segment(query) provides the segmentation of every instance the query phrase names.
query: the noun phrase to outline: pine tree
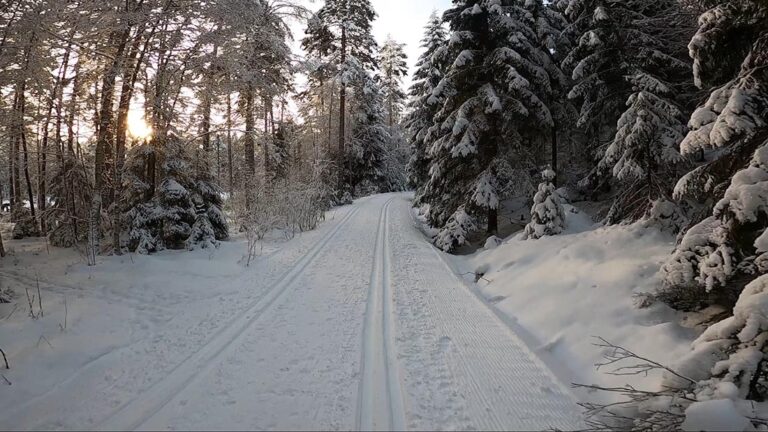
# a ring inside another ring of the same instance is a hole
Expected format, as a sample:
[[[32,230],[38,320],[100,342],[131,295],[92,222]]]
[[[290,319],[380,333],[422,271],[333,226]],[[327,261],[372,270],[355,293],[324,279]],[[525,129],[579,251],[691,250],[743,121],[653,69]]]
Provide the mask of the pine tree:
[[[566,10],[573,23],[577,43],[562,63],[571,72],[575,83],[568,96],[581,104],[577,125],[586,132],[588,153],[599,160],[594,170],[581,185],[593,188],[611,176],[622,182],[665,178],[663,164],[679,159],[671,148],[685,130],[683,125],[685,96],[690,95],[687,60],[684,48],[693,31],[679,3],[673,0],[573,0]],[[613,220],[636,219],[648,208],[644,203],[639,210],[628,203],[618,203]],[[670,187],[664,184],[654,184],[648,201],[634,197],[633,202],[649,203]],[[643,149],[647,145],[665,141],[655,149]]]
[[[768,245],[764,239],[768,220],[765,203],[768,196],[768,86],[768,71],[765,66],[768,59],[768,5],[760,1],[741,0],[737,1],[700,1],[701,6],[711,6],[699,19],[700,29],[690,44],[696,82],[700,87],[716,86],[705,104],[692,115],[690,123],[691,130],[681,144],[681,153],[688,156],[697,155],[706,162],[679,180],[675,190],[675,198],[703,204],[705,210],[713,209],[711,215],[688,230],[672,256],[663,268],[664,282],[659,294],[663,300],[679,308],[691,309],[714,303],[732,304],[746,284],[768,271],[766,252]]]
[[[218,245],[218,241],[227,239],[229,235],[226,219],[222,210],[223,203],[220,189],[213,180],[207,161],[200,159],[193,163],[181,139],[169,134],[163,154],[162,178],[156,192],[152,194],[152,189],[147,177],[147,166],[155,150],[145,142],[133,147],[127,156],[122,200],[126,204],[123,210],[129,249],[143,255],[166,249],[192,249],[198,246],[206,248]]]
[[[564,72],[561,65],[564,59],[573,47],[573,42],[568,36],[567,28],[569,24],[564,13],[564,2],[545,2],[541,0],[527,0],[524,5],[531,15],[533,24],[533,28],[538,38],[538,45],[541,50],[542,65],[550,78],[550,90],[545,96],[554,123],[550,131],[550,166],[555,173],[559,175],[559,154],[572,139],[572,132],[575,127],[576,109],[567,96],[572,84],[570,78]],[[557,176],[552,182],[557,186],[558,182]]]
[[[377,15],[369,0],[327,0],[316,15],[316,20],[312,21],[303,44],[309,55],[327,60],[334,69],[335,75],[340,83],[339,102],[339,154],[343,154],[345,148],[347,103],[346,86],[343,76],[348,59],[355,59],[364,69],[373,70],[377,67],[376,55],[377,45],[372,35],[372,23]]]
[[[410,101],[408,105],[409,113],[405,119],[406,138],[410,144],[411,156],[408,165],[408,183],[416,189],[415,204],[420,204],[424,188],[429,176],[429,159],[427,155],[428,144],[425,140],[429,128],[433,126],[433,120],[442,102],[432,94],[442,79],[448,65],[446,60],[447,46],[447,33],[439,16],[433,11],[426,27],[421,43],[423,51],[417,62],[412,84],[409,90]]]
[[[379,54],[380,74],[381,86],[383,93],[383,97],[387,112],[387,125],[392,128],[399,123],[404,106],[406,95],[402,87],[402,80],[406,76],[408,71],[407,62],[407,57],[405,53],[405,44],[399,43],[392,39],[390,34],[381,48]]]
[[[352,91],[351,110],[351,144],[346,154],[346,175],[354,195],[360,195],[388,191],[386,179],[383,170],[383,162],[385,155],[385,149],[391,138],[385,122],[382,91],[378,82],[362,67],[364,66],[351,57],[347,62],[344,75],[347,84]]]
[[[534,203],[531,209],[531,220],[526,226],[524,230],[524,239],[538,239],[545,236],[551,236],[559,234],[565,229],[566,224],[565,215],[561,201],[553,182],[556,177],[555,172],[549,169],[542,172],[542,181],[539,186],[534,198]]]
[[[485,218],[488,233],[497,231],[498,206],[503,198],[501,188],[510,180],[503,175],[515,171],[517,176],[525,176],[535,164],[533,155],[540,152],[545,137],[542,133],[553,126],[552,116],[543,96],[551,91],[550,77],[543,65],[546,60],[529,14],[520,1],[493,2],[456,0],[444,16],[452,31],[448,55],[454,60],[433,92],[433,96],[444,100],[425,141],[432,143],[428,153],[431,160],[430,177],[424,188],[424,202],[430,205],[429,220],[434,227],[450,229],[447,224],[452,215],[460,209],[474,218]]]

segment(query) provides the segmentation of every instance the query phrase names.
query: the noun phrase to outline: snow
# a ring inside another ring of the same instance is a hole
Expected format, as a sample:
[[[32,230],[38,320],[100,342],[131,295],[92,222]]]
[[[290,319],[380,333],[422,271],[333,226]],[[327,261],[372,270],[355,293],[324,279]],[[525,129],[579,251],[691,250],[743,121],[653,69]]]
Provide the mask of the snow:
[[[451,270],[443,256],[423,236],[412,218],[410,194],[392,194],[369,197],[332,211],[317,229],[287,241],[277,232],[265,240],[259,257],[245,267],[246,242],[241,238],[222,242],[220,248],[188,252],[164,251],[151,255],[102,256],[96,267],[88,267],[74,250],[50,248],[35,240],[7,242],[14,254],[0,261],[3,286],[12,285],[19,295],[37,294],[36,280],[39,275],[44,315],[37,319],[29,318],[26,298],[17,298],[18,310],[11,314],[14,305],[0,304],[3,330],[0,345],[7,354],[12,368],[1,373],[12,383],[11,391],[0,391],[0,429],[182,429],[205,430],[302,429],[533,430],[582,428],[578,407],[569,390],[511,327],[491,310]]]
[[[681,426],[684,431],[737,431],[754,430],[750,421],[737,410],[733,401],[729,399],[720,399],[694,403],[685,411],[686,419]]]
[[[660,281],[659,268],[676,244],[673,237],[654,228],[645,228],[642,223],[629,226],[598,227],[586,214],[571,206],[565,205],[568,227],[562,234],[533,241],[522,240],[522,234],[516,234],[494,249],[480,251],[468,257],[455,257],[454,261],[459,273],[468,273],[464,278],[474,284],[474,273],[484,273],[475,286],[484,299],[511,323],[519,334],[526,335],[527,340],[558,374],[563,381],[610,386],[620,386],[628,383],[644,389],[660,388],[662,375],[651,373],[650,378],[642,376],[614,376],[595,369],[594,364],[601,361],[603,352],[592,345],[593,337],[598,336],[659,362],[669,364],[687,353],[690,341],[695,337],[694,332],[679,325],[680,315],[664,305],[656,304],[646,309],[638,309],[633,295],[652,292]],[[606,395],[579,393],[581,399],[602,398]]]

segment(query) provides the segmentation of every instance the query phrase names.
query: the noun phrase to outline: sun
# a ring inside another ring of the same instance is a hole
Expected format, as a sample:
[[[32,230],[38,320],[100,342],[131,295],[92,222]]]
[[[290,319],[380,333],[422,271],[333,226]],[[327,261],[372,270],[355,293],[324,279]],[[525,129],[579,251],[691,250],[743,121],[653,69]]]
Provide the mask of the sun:
[[[133,138],[141,140],[150,138],[152,133],[152,129],[146,122],[144,118],[142,113],[137,111],[130,111],[128,115],[128,132]]]

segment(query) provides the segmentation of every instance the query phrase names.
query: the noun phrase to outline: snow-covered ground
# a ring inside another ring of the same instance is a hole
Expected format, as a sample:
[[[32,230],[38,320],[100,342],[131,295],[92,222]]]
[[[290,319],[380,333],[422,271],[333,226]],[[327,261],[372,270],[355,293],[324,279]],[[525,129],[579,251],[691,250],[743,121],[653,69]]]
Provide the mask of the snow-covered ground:
[[[591,234],[577,234],[519,249],[505,246],[452,264],[426,241],[411,211],[407,193],[369,197],[333,211],[319,229],[289,241],[267,240],[261,256],[247,268],[243,265],[244,241],[226,242],[216,251],[165,252],[152,256],[102,257],[97,267],[87,267],[75,251],[49,249],[40,241],[8,241],[15,254],[0,261],[0,281],[17,293],[16,304],[0,304],[0,344],[11,364],[0,384],[0,429],[571,429],[582,427],[574,396],[567,387],[569,375],[532,349],[535,337],[548,342],[557,359],[573,353],[572,373],[581,373],[579,365],[589,363],[574,338],[584,338],[599,325],[580,322],[587,299],[576,305],[577,294],[568,295],[577,313],[554,310],[540,291],[566,292],[552,272],[537,274],[550,282],[535,284],[531,262],[543,258],[533,250]],[[519,317],[516,323],[492,308],[468,284],[450,271],[451,265],[480,265],[489,265],[487,277],[498,282],[483,289],[490,297],[508,296],[495,305]],[[651,278],[655,260],[639,259],[614,272],[597,265],[598,252],[575,248],[572,260],[587,259],[605,276],[593,275],[584,284],[601,283],[592,305],[610,290],[608,284],[638,280],[636,274],[624,279],[617,274],[648,260],[647,276]],[[627,315],[630,287],[613,286],[621,305],[605,313]],[[635,322],[638,328],[650,328],[655,316]],[[563,335],[559,344],[553,337],[558,326]],[[42,297],[42,314],[38,305],[38,283]],[[26,291],[33,298],[31,318]],[[662,248],[655,238],[646,247]],[[590,272],[580,269],[573,280]],[[608,323],[632,318],[614,317]],[[655,338],[663,331],[644,334]]]
[[[534,240],[522,240],[520,234],[513,235],[497,247],[467,256],[450,257],[452,265],[458,274],[463,274],[468,286],[475,290],[547,363],[563,381],[612,387],[628,384],[644,389],[659,390],[661,374],[630,376],[610,375],[611,367],[596,369],[595,364],[603,361],[604,350],[593,345],[600,338],[666,365],[673,365],[676,360],[690,351],[690,344],[699,331],[678,324],[692,320],[659,303],[645,309],[638,308],[636,294],[652,292],[660,283],[657,272],[674,247],[675,238],[643,225],[599,227],[587,215],[573,206],[566,206],[567,231],[561,235]],[[612,400],[617,394],[595,394],[580,390],[576,395],[582,400]],[[476,274],[484,275],[475,283]]]

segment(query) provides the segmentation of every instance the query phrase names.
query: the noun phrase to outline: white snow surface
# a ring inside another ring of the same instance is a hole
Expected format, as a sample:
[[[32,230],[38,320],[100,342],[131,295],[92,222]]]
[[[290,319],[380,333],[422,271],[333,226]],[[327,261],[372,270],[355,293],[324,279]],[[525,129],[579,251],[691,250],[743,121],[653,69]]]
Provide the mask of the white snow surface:
[[[622,386],[628,383],[641,389],[660,390],[663,376],[654,372],[648,376],[617,376],[608,374],[610,367],[598,369],[594,365],[602,361],[603,350],[592,345],[598,337],[664,364],[673,364],[674,360],[688,353],[690,342],[696,338],[696,331],[680,326],[682,316],[664,305],[656,304],[646,309],[637,308],[634,294],[652,292],[660,283],[659,269],[675,245],[674,237],[642,223],[629,226],[602,227],[595,225],[587,215],[570,205],[564,205],[568,228],[564,233],[532,241],[523,239],[522,233],[515,234],[493,249],[480,251],[468,257],[452,257],[453,266],[490,306],[515,329],[563,381],[606,386]],[[621,399],[620,395],[578,391],[577,396],[582,400],[609,402]],[[475,283],[476,274],[483,276]]]
[[[247,269],[241,261],[247,247],[243,241],[224,242],[219,249],[180,253],[167,251],[151,256],[100,257],[98,266],[88,268],[75,251],[51,249],[49,254],[39,241],[7,241],[14,255],[0,261],[0,282],[18,292],[17,304],[0,304],[0,347],[7,353],[12,369],[1,372],[12,385],[0,381],[0,429],[194,429],[296,429],[541,430],[582,428],[579,410],[567,386],[529,346],[516,327],[493,310],[447,265],[447,257],[428,243],[411,215],[410,194],[390,194],[371,197],[332,211],[319,229],[288,241],[266,240],[262,254]],[[35,296],[39,279],[44,315],[37,319],[30,318],[24,288]],[[513,309],[535,308],[540,319],[547,313],[544,303],[526,304],[523,296],[506,302]],[[564,333],[570,350],[573,333],[562,321],[574,318],[567,312],[548,316]],[[509,254],[507,261],[545,243],[528,244],[518,252],[502,246],[497,250]],[[649,331],[650,343],[668,347],[663,331]],[[582,337],[594,324],[569,321]],[[605,275],[599,295],[609,294],[608,283],[619,276]],[[535,290],[563,290],[553,282],[537,284]],[[586,251],[572,259],[597,259],[598,251]],[[611,286],[625,302],[629,287]],[[636,240],[655,251],[659,243]],[[534,292],[524,277],[518,286]],[[647,321],[636,326],[652,329]]]

